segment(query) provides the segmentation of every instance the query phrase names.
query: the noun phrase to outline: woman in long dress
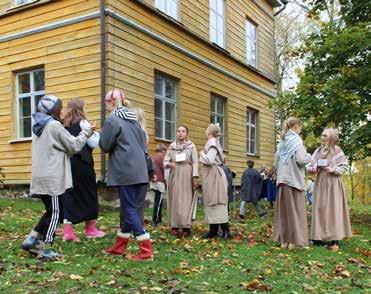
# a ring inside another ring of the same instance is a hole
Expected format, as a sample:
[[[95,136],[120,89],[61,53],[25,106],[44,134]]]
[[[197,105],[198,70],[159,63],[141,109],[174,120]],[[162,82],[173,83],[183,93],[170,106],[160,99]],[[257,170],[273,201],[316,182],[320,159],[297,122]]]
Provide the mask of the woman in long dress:
[[[200,161],[203,165],[202,172],[202,191],[204,206],[205,220],[209,225],[209,231],[205,237],[208,238],[214,238],[218,236],[219,224],[222,229],[222,239],[230,239],[231,235],[230,234],[228,220],[228,185],[225,173],[222,167],[224,160],[223,150],[219,142],[219,138],[221,134],[219,125],[210,124],[206,131],[206,135],[208,140],[203,151],[201,150]]]
[[[73,183],[73,189],[67,191],[63,197],[64,226],[63,229],[64,234],[63,238],[65,241],[80,242],[79,238],[75,234],[73,228],[73,224],[86,222],[85,233],[88,238],[102,237],[106,234],[96,228],[96,221],[98,217],[98,213],[99,209],[96,179],[94,168],[94,162],[92,154],[93,149],[99,144],[99,133],[95,132],[93,136],[88,139],[87,143],[81,151],[71,157],[71,167]],[[64,117],[64,125],[71,135],[76,136],[81,132],[81,125],[86,117],[86,107],[85,103],[82,99],[76,98],[69,101],[67,107],[67,111]]]
[[[164,159],[165,177],[167,181],[168,191],[168,207],[169,221],[173,234],[179,238],[182,234],[186,237],[190,235],[193,212],[196,204],[197,198],[194,193],[198,185],[198,161],[196,147],[188,138],[189,129],[184,125],[180,125],[177,130],[177,140],[170,145]],[[183,233],[179,233],[179,229],[182,229]]]
[[[277,178],[276,182],[278,187],[278,191],[275,214],[274,240],[281,243],[281,247],[286,248],[293,249],[297,246],[304,246],[308,245],[308,235],[307,220],[304,177],[305,177],[305,166],[311,162],[311,155],[307,153],[304,147],[303,142],[299,135],[302,127],[301,122],[298,118],[291,117],[284,122],[281,135],[281,141],[278,147],[275,158],[275,166],[277,173]]]
[[[314,185],[313,192],[314,200],[312,210],[312,239],[317,243],[321,243],[321,241],[330,241],[329,249],[336,251],[339,249],[339,241],[352,235],[351,230],[347,200],[343,181],[341,175],[345,173],[348,169],[348,162],[346,157],[341,148],[337,144],[339,139],[337,130],[332,128],[326,128],[321,135],[322,146],[315,150],[312,157],[312,172],[317,172],[317,178]]]

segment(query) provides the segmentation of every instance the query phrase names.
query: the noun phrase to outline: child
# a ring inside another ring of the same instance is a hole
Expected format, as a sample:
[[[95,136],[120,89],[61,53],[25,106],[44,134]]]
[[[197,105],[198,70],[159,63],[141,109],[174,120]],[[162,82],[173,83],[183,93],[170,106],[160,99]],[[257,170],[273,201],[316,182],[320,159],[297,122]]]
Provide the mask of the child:
[[[36,195],[41,199],[45,206],[46,211],[32,231],[22,244],[23,249],[35,254],[44,259],[52,259],[57,257],[58,255],[53,249],[49,248],[52,244],[55,236],[55,231],[59,222],[62,218],[62,196],[66,190],[72,188],[72,181],[70,161],[69,157],[78,152],[84,147],[88,139],[92,135],[94,126],[91,126],[88,122],[84,121],[81,132],[75,137],[70,134],[63,126],[61,122],[62,101],[58,97],[51,95],[45,95],[38,103],[38,112],[33,115],[34,123],[33,127],[32,150],[32,171],[30,191],[30,195]],[[38,241],[40,241],[40,245],[37,249]]]
[[[338,131],[332,128],[326,128],[322,133],[321,137],[322,145],[320,148],[316,149],[312,157],[312,172],[317,172],[317,178],[315,182],[313,190],[314,200],[312,210],[312,238],[315,242],[322,241],[331,241],[329,249],[335,251],[339,250],[339,240],[352,236],[346,195],[344,185],[341,177],[349,168],[347,159],[341,148],[337,145],[339,140]]]
[[[297,118],[291,117],[283,123],[281,137],[281,141],[275,156],[275,167],[277,174],[278,195],[275,210],[275,221],[274,240],[280,242],[282,248],[295,249],[297,246],[304,247],[308,245],[308,237],[307,220],[304,177],[305,177],[305,167],[311,160],[311,156],[305,150],[302,140],[299,135],[302,128],[301,121]]]
[[[156,153],[151,157],[154,162],[156,166],[156,173],[154,179],[151,180],[150,184],[150,188],[155,191],[155,196],[153,210],[152,224],[155,226],[162,222],[162,197],[165,192],[166,186],[165,188],[164,169],[163,163],[164,159],[164,153],[167,151],[164,145],[160,143],[156,147]]]
[[[194,207],[197,203],[197,198],[194,192],[198,186],[198,161],[196,147],[188,138],[189,130],[185,125],[180,125],[177,130],[177,140],[170,145],[164,159],[164,164],[168,190],[168,196],[167,200],[168,206],[169,222],[172,229],[172,234],[178,237],[185,236],[185,237],[190,236],[192,219],[194,211]],[[183,231],[182,235],[179,231],[179,227]]]
[[[258,215],[263,220],[266,214],[259,204],[259,201],[261,197],[262,185],[263,177],[261,173],[257,170],[253,168],[254,166],[254,161],[250,160],[247,163],[248,167],[243,174],[241,181],[241,197],[240,212],[240,216],[239,214],[240,219],[244,219],[246,202],[252,202]]]
[[[129,240],[133,234],[137,241],[140,249],[139,253],[135,255],[129,255],[128,258],[136,261],[153,260],[153,249],[150,234],[144,230],[141,212],[143,210],[148,182],[148,175],[146,159],[147,149],[146,135],[137,120],[137,115],[133,112],[126,108],[128,101],[122,91],[117,89],[113,89],[106,94],[105,101],[106,109],[112,113],[106,120],[101,131],[99,145],[102,151],[109,154],[107,186],[111,186],[118,187],[120,199],[120,230],[117,234],[115,242],[111,247],[105,250],[106,253],[111,254],[126,255]]]
[[[221,134],[219,125],[214,124],[210,124],[206,131],[206,136],[208,140],[203,151],[201,151],[200,157],[200,161],[203,165],[202,172],[202,190],[204,206],[205,218],[206,221],[209,225],[209,231],[205,237],[206,238],[214,238],[218,236],[219,224],[222,229],[222,239],[231,239],[228,221],[228,183],[222,166],[224,161],[223,151],[220,145],[219,140]]]
[[[80,242],[79,238],[74,233],[72,224],[76,224],[85,221],[85,233],[88,238],[102,237],[106,234],[96,228],[96,221],[98,217],[98,211],[99,207],[93,156],[92,155],[93,148],[97,147],[99,140],[99,133],[95,132],[93,136],[88,139],[87,143],[82,150],[71,157],[71,164],[73,184],[73,189],[66,192],[63,198],[64,222],[64,233],[63,240],[75,242]],[[82,99],[76,98],[69,101],[67,107],[67,111],[64,117],[64,125],[71,135],[77,136],[81,130],[81,122],[86,119],[86,107],[85,103]]]

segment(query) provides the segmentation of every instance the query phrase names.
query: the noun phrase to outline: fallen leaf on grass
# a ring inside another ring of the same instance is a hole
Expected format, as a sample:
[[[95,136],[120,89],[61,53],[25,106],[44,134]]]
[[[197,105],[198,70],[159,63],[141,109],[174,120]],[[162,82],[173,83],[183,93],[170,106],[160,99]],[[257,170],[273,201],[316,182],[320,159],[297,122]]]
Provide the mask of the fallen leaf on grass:
[[[305,283],[301,286],[303,286],[303,290],[308,291],[310,292],[314,290],[314,287],[311,286]]]
[[[345,271],[345,266],[341,264],[338,264],[335,269],[334,273],[338,276],[345,278],[347,278],[351,276],[349,272],[346,269]]]
[[[68,277],[72,280],[82,280],[83,278],[83,277],[78,275],[72,274]]]
[[[232,265],[233,263],[233,261],[229,259],[223,259],[222,262],[223,265]]]
[[[150,291],[154,291],[159,292],[163,291],[163,289],[159,287],[153,287],[149,288]]]
[[[350,257],[346,259],[348,260],[347,261],[350,263],[356,264],[361,268],[366,268],[368,267],[365,262],[365,261],[361,259],[357,259]]]
[[[256,240],[255,235],[251,234],[249,234],[247,238],[247,243],[250,248],[255,246],[256,244]]]
[[[238,243],[242,242],[243,236],[244,235],[240,232],[237,232],[234,237],[234,241]]]
[[[247,283],[245,282],[243,282],[239,285],[241,286],[245,289],[249,291],[261,290],[264,291],[269,291],[269,290],[267,286],[262,284],[258,279],[255,279]]]

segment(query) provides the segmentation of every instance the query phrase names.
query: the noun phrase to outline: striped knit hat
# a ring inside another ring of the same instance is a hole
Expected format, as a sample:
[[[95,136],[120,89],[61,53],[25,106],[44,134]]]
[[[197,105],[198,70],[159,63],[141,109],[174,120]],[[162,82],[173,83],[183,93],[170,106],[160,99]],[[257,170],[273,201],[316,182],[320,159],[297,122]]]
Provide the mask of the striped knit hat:
[[[52,95],[44,95],[40,100],[38,104],[38,111],[46,114],[51,114],[60,99],[56,96]]]

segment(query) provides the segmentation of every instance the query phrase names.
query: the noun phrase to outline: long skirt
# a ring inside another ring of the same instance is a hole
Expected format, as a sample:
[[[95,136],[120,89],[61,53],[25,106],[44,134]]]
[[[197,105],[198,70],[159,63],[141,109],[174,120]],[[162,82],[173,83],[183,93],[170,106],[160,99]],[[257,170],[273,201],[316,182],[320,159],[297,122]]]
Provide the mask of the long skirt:
[[[340,176],[328,174],[327,172],[321,171],[318,176],[314,186],[313,193],[314,200],[312,208],[312,221],[311,234],[313,240],[324,240],[322,241],[339,240],[352,236],[346,195],[343,182]]]
[[[71,159],[71,166],[73,182],[73,189],[69,190],[62,196],[63,202],[64,220],[65,219],[74,224],[85,221],[96,220],[98,217],[98,198],[96,182],[96,177],[93,165],[83,161],[77,157]]]
[[[301,191],[287,185],[280,185],[278,188],[278,194],[276,203],[275,214],[274,241],[282,243],[292,243],[296,245],[308,245],[308,230],[307,223],[306,200],[304,191]]]
[[[169,178],[167,200],[169,219],[169,223],[172,228],[191,228],[192,219],[194,208],[197,202],[197,196],[196,198],[193,191],[192,180],[192,175],[193,169],[191,164],[187,163],[183,163],[181,164],[177,164],[175,169],[170,172]]]

